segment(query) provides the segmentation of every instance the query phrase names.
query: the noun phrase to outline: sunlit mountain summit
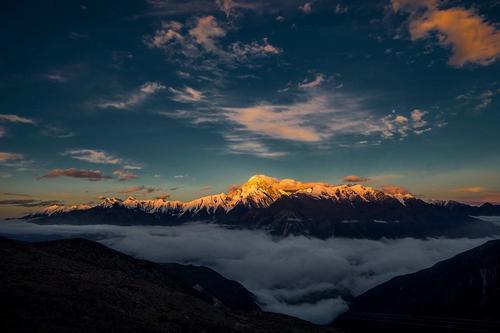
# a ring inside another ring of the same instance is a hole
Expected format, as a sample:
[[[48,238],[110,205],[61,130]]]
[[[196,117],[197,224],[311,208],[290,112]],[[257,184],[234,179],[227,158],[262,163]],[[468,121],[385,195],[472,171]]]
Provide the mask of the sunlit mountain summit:
[[[478,220],[472,217],[476,215],[487,215],[496,211],[498,206],[485,205],[478,207],[457,204],[453,202],[428,202],[404,191],[385,191],[357,184],[349,185],[338,185],[320,182],[302,182],[291,179],[280,179],[262,175],[255,175],[242,185],[233,187],[226,193],[213,194],[185,202],[168,200],[164,198],[148,199],[105,197],[96,205],[51,205],[34,214],[24,217],[36,223],[144,225],[175,225],[193,222],[216,223],[234,227],[266,230],[274,234],[285,236],[292,235],[308,235],[323,238],[334,236],[364,238],[397,237],[460,236],[466,234],[470,236],[484,236],[498,231],[498,227],[487,222]]]

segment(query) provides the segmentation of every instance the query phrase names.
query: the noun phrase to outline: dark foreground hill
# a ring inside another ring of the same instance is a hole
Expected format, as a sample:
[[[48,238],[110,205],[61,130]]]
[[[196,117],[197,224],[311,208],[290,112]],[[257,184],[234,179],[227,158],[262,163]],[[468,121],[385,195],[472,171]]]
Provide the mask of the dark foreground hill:
[[[438,263],[430,268],[415,273],[397,277],[370,290],[356,298],[350,306],[350,310],[336,320],[335,325],[344,328],[349,332],[500,332],[500,240],[495,240]]]
[[[295,318],[261,311],[255,303],[252,294],[236,282],[228,280],[208,268],[170,264],[164,265],[133,258],[91,241],[80,239],[64,240],[39,243],[28,243],[0,238],[0,332],[335,332],[334,329],[320,327]]]

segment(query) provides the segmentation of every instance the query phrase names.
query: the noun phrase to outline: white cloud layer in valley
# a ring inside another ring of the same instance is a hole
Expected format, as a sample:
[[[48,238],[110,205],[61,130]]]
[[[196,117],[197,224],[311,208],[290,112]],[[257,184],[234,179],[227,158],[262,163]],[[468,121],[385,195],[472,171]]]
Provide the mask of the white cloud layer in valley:
[[[437,262],[484,243],[489,239],[429,239],[425,240],[408,238],[393,240],[329,239],[325,240],[303,237],[274,238],[263,231],[233,230],[210,224],[189,224],[178,227],[148,226],[136,226],[128,227],[107,225],[79,226],[60,225],[42,226],[19,221],[2,221],[0,225],[0,234],[19,239],[35,240],[76,237],[83,237],[99,241],[108,246],[136,257],[158,262],[173,262],[197,264],[210,267],[227,277],[238,281],[254,293],[265,310],[285,313],[318,323],[328,323],[347,308],[347,303],[338,295],[341,290],[348,290],[355,296],[395,276],[412,272],[428,267]]]

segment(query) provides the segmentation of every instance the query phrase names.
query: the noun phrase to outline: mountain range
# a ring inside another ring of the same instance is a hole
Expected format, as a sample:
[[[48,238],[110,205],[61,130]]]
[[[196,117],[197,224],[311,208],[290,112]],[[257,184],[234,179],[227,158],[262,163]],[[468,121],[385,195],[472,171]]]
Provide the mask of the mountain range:
[[[173,201],[162,198],[146,200],[129,197],[123,200],[115,197],[102,199],[99,203],[92,205],[52,205],[25,217],[34,223],[47,224],[105,224],[128,225],[177,225],[194,221],[201,221],[235,227],[267,230],[276,235],[308,235],[321,238],[338,237],[371,238],[392,237],[419,237],[440,236],[459,237],[463,236],[478,237],[500,233],[500,227],[473,217],[483,215],[500,215],[500,205],[484,204],[478,207],[451,201],[425,201],[405,191],[394,191],[388,192],[357,184],[353,185],[337,185],[315,182],[301,182],[290,179],[279,179],[262,175],[255,175],[242,185],[232,188],[229,192],[206,196],[187,202]]]

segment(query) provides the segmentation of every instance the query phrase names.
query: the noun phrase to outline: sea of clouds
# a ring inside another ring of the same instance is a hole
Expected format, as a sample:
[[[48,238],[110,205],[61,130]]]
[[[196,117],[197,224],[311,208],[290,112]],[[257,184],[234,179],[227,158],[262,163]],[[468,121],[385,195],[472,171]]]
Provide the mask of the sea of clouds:
[[[433,238],[423,240],[410,238],[373,240],[333,238],[325,240],[300,236],[296,237],[276,238],[263,231],[232,230],[211,224],[194,223],[175,227],[153,226],[131,226],[95,225],[83,226],[57,225],[43,226],[20,221],[0,221],[0,234],[12,238],[28,240],[42,240],[75,237],[83,237],[98,241],[110,247],[136,257],[158,262],[170,262],[187,263],[207,266],[230,278],[238,281],[254,293],[265,310],[293,315],[316,323],[325,324],[347,309],[348,305],[339,290],[348,290],[355,296],[395,276],[412,272],[431,266],[437,262],[482,244],[491,238],[470,239],[466,238],[455,239]],[[320,297],[303,297],[320,294]]]

